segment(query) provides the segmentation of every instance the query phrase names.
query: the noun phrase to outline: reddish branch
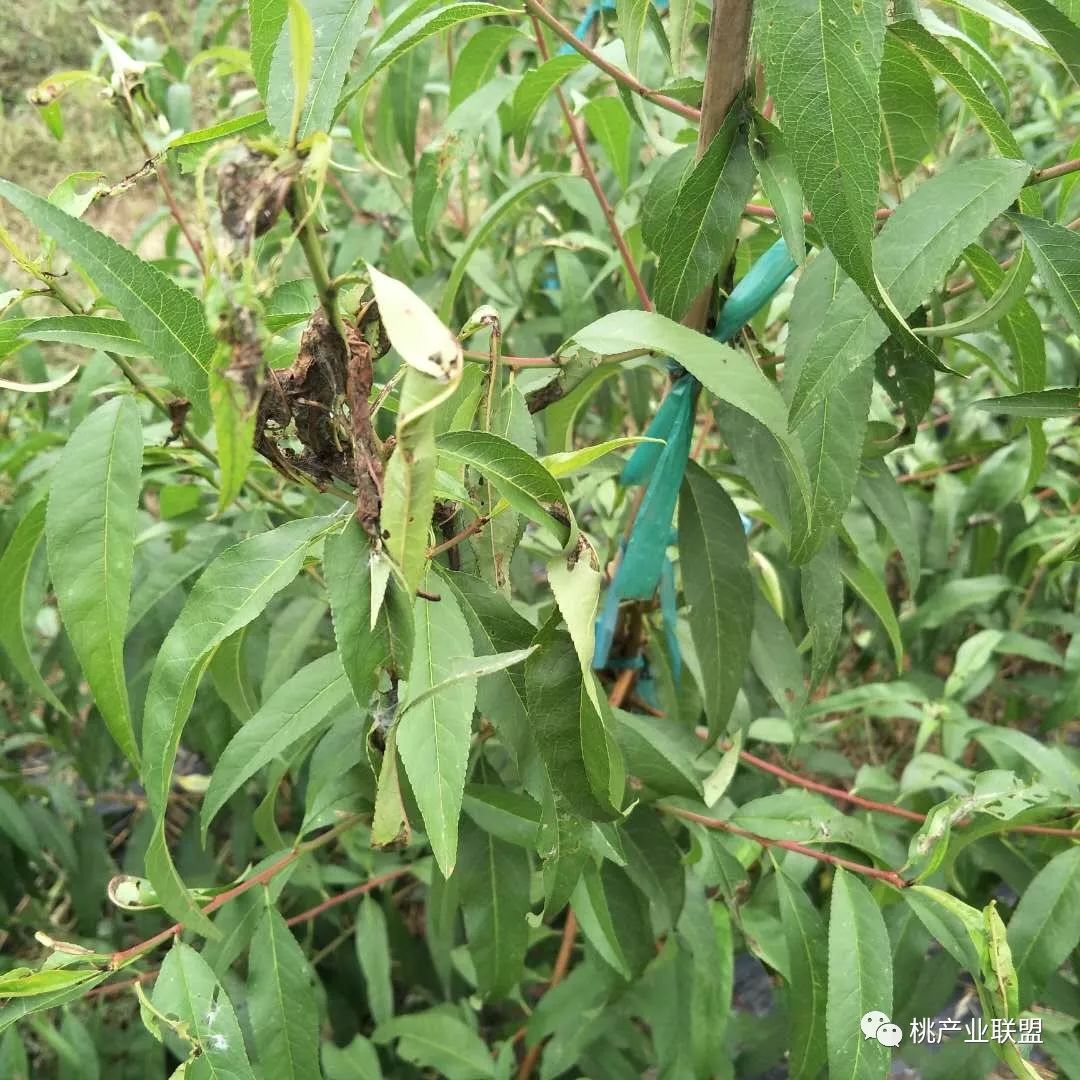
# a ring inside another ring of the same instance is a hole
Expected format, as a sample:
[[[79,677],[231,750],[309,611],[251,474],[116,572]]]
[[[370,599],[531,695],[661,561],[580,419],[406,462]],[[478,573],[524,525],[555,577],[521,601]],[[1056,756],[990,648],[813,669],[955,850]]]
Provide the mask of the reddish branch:
[[[291,926],[310,921],[327,911],[373,890],[381,885],[411,873],[411,867],[402,866],[376,876],[359,885],[332,896],[318,904],[286,920],[286,925]]]
[[[551,977],[545,991],[552,989],[560,983],[569,969],[577,932],[577,923],[573,911],[568,907],[561,942]],[[538,1041],[526,1054],[517,1073],[517,1080],[529,1080],[542,1051],[542,1042]],[[522,1034],[527,1029],[521,1028]]]
[[[384,884],[411,873],[411,867],[402,866],[375,876],[360,884],[335,895],[304,911],[287,919],[286,924],[290,927],[313,920],[325,912],[373,890]],[[292,854],[234,889],[222,894],[203,909],[204,914],[222,905],[257,884],[264,884],[293,861]],[[89,992],[86,997],[111,996],[136,985],[150,981],[158,975],[159,968],[153,968],[134,977],[100,986]],[[179,932],[181,928],[179,923],[168,930],[122,953],[114,954],[111,966],[115,967],[118,958],[145,951]]]
[[[853,804],[873,812],[885,813],[923,824],[927,815],[892,804],[880,802],[862,797],[851,792],[810,779],[776,765],[746,751],[739,751],[740,760],[758,769],[769,773],[799,787],[821,793],[833,799]],[[1032,824],[1006,827],[1003,831],[1042,835],[1077,838],[1078,834],[1074,829]],[[697,729],[699,737],[706,737],[704,729]],[[722,748],[729,749],[731,744],[725,743]],[[967,821],[960,821],[958,825],[963,826]]]
[[[729,822],[680,808],[657,803],[657,809],[674,816],[703,825],[708,828],[722,831],[751,840],[766,847],[777,847],[805,855],[817,860],[840,866],[864,876],[882,880],[899,889],[905,888],[907,883],[895,871],[879,869],[839,857],[793,841],[781,840],[764,837],[738,827]]]
[[[265,869],[213,898],[202,910],[202,915],[208,915],[232,900],[258,885],[265,884],[305,854],[326,845],[348,828],[361,819],[358,815],[352,815],[331,829],[312,840],[299,845]],[[148,951],[170,940],[181,932],[184,924],[177,923],[128,949],[115,952],[110,959],[109,970],[116,970]]]

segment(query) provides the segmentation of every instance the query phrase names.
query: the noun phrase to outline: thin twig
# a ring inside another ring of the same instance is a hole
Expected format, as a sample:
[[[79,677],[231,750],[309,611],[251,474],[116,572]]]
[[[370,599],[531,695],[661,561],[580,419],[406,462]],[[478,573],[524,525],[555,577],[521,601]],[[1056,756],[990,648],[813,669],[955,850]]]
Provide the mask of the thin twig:
[[[572,30],[565,26],[549,13],[538,0],[524,0],[526,9],[546,24],[556,35],[586,58],[595,66],[624,87],[654,104],[695,123],[699,121],[701,114],[699,110],[644,85],[632,75],[607,62],[593,49],[576,38]]]
[[[568,908],[564,925],[562,938],[551,977],[546,987],[545,992],[559,985],[569,969],[577,931],[577,921],[572,909]],[[517,1073],[517,1080],[529,1080],[542,1052],[543,1040],[539,1040],[526,1054]],[[521,1031],[526,1031],[524,1026]]]
[[[538,357],[527,357],[502,355],[499,360],[504,366],[520,368],[548,368],[561,366],[557,356],[553,355]],[[489,353],[485,351],[463,350],[463,355],[466,360],[481,362],[486,364],[491,362]]]
[[[658,803],[656,808],[665,813],[700,824],[708,828],[722,831],[751,840],[765,847],[777,847],[811,857],[817,860],[843,867],[861,875],[884,881],[899,889],[905,888],[907,884],[894,870],[883,870],[827,853],[797,842],[767,838],[740,828],[732,823],[680,808]]]
[[[456,534],[445,541],[428,549],[427,557],[432,558],[456,546],[469,537],[481,531],[490,520],[490,515],[479,515],[470,524]]]
[[[403,866],[376,876],[361,884],[350,888],[325,900],[309,909],[287,919],[285,925],[291,926],[310,921],[327,911],[350,900],[367,893],[387,882],[411,873],[411,867]]]
[[[305,854],[327,845],[343,832],[361,820],[361,815],[352,815],[314,839],[298,845],[283,857],[253,876],[212,898],[206,906],[201,909],[203,915],[208,915],[232,900],[260,884],[265,884]],[[109,970],[118,970],[157,946],[170,940],[181,932],[184,924],[176,923],[170,927],[127,949],[115,952],[110,959]]]
[[[616,221],[613,209],[605,193],[590,159],[585,142],[574,116],[561,89],[556,87],[555,94],[578,154],[584,174],[597,200],[628,275],[644,310],[652,312],[653,306],[631,252]],[[550,56],[537,15],[532,13],[531,18],[539,51],[543,60],[547,62]]]
[[[862,797],[851,792],[810,779],[776,765],[742,749],[739,753],[740,760],[753,767],[773,775],[799,787],[821,793],[833,799],[856,805],[873,812],[879,812],[913,821],[922,824],[926,819],[927,815],[894,804],[884,803]],[[1024,824],[1006,827],[1003,831],[1021,833],[1078,838],[1077,830],[1044,825]],[[708,739],[707,729],[698,727],[695,733],[702,739]],[[731,744],[723,740],[720,745],[725,750],[730,749]],[[966,820],[955,823],[959,826],[967,824]]]

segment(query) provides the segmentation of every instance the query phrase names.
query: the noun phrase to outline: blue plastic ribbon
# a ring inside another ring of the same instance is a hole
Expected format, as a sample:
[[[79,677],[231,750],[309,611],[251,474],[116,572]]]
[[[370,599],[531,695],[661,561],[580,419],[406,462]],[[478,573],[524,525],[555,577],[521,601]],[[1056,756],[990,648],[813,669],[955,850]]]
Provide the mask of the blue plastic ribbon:
[[[637,516],[625,544],[596,625],[593,667],[599,669],[608,666],[622,600],[651,598],[659,585],[666,643],[677,682],[682,670],[676,632],[674,571],[666,554],[672,517],[689,456],[699,382],[669,360],[675,375],[674,383],[646,430],[646,434],[665,443],[640,443],[631,454],[619,479],[623,486],[647,485]],[[797,266],[784,240],[777,240],[740,280],[724,304],[712,336],[722,342],[730,341],[774,295]],[[744,529],[748,531],[751,523],[743,516]]]

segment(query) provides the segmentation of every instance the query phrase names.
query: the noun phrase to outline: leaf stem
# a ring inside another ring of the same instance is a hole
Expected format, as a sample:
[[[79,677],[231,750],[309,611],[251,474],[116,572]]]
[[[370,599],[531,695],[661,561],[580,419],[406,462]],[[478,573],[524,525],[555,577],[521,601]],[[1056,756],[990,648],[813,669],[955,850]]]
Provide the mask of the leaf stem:
[[[467,526],[451,537],[439,544],[427,549],[427,557],[432,558],[455,547],[469,537],[481,531],[490,520],[490,515],[480,515],[471,522]]]
[[[538,0],[523,0],[527,11],[541,20],[559,37],[587,59],[594,65],[625,88],[656,105],[695,123],[700,120],[701,114],[699,110],[644,85],[631,74],[616,67],[605,60],[593,49],[577,38],[572,31],[548,12]]]

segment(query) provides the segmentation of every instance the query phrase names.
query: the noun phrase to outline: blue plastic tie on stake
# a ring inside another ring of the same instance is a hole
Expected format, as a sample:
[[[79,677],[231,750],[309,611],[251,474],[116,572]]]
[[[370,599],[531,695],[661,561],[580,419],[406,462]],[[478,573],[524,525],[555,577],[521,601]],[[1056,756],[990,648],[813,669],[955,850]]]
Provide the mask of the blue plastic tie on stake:
[[[655,535],[670,525],[690,451],[697,380],[686,374],[676,379],[645,433],[651,437],[665,439],[665,444],[643,443],[637,446],[624,467],[620,481],[625,487],[647,482],[648,485],[628,540],[620,545],[621,556],[596,625],[593,667],[599,670],[607,666],[617,627],[619,604],[626,599],[649,599],[659,586],[666,641],[676,679],[681,673],[681,656],[675,631],[676,615],[673,565],[666,555],[667,543],[660,544]],[[739,281],[724,304],[712,335],[718,341],[731,340],[775,294],[797,266],[782,238],[776,241]],[[741,515],[744,531],[748,532],[753,522]],[[681,368],[669,358],[667,366],[677,373]]]
[[[594,19],[605,5],[600,5],[593,1],[589,6],[574,31],[574,36],[580,41],[584,41]],[[575,52],[573,46],[565,42],[558,50],[557,55],[567,55]]]
[[[725,342],[734,337],[776,293],[797,266],[788,249],[785,241],[781,238],[775,242],[751,267],[743,278],[738,282],[725,302],[712,335],[718,341]]]

